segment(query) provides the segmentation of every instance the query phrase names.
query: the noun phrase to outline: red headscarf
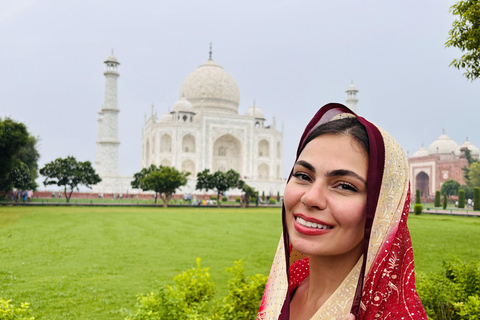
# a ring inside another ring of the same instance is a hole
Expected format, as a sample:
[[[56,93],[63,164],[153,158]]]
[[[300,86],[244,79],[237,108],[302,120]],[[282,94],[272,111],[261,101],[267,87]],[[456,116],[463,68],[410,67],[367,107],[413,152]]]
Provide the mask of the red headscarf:
[[[402,149],[397,142],[381,129],[363,118],[356,115],[346,107],[340,104],[328,104],[320,109],[307,126],[302,136],[297,152],[298,158],[306,140],[312,130],[324,123],[343,117],[356,117],[365,127],[370,144],[367,183],[366,215],[363,256],[335,292],[311,319],[344,319],[349,313],[353,313],[357,320],[366,319],[428,319],[416,292],[412,245],[406,222],[409,210],[410,197],[407,159]],[[285,209],[283,206],[283,234],[274,260],[257,319],[289,319],[290,291],[308,276],[308,259],[290,246],[285,220]]]

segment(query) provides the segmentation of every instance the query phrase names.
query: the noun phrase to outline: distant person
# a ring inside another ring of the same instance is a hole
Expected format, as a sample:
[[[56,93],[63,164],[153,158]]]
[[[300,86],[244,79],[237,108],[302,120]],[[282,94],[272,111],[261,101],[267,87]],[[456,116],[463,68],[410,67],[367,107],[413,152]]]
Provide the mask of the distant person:
[[[290,319],[355,320],[399,319],[428,320],[416,291],[412,246],[407,224],[410,200],[408,165],[406,155],[398,143],[384,131],[340,104],[328,104],[319,110],[307,126],[301,138],[292,172],[285,189],[282,216],[284,234],[281,238],[264,293],[257,319],[267,320]]]

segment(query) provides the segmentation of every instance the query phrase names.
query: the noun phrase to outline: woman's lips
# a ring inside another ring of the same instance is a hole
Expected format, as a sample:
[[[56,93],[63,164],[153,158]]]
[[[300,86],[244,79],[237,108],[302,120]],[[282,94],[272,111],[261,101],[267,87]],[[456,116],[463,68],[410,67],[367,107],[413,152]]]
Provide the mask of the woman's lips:
[[[308,217],[302,214],[294,214],[294,226],[297,231],[302,234],[314,236],[312,235],[321,235],[330,232],[333,228],[333,226],[320,220],[315,219],[310,217]]]

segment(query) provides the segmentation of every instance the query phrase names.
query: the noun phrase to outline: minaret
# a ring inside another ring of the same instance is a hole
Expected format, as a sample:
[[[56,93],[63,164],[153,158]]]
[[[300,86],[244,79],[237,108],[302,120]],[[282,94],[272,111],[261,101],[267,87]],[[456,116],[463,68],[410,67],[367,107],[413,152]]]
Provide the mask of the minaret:
[[[113,54],[110,54],[104,62],[106,65],[106,69],[104,73],[106,79],[105,86],[105,93],[103,106],[99,113],[97,146],[96,159],[96,171],[102,179],[106,177],[118,176],[119,143],[118,138],[118,115],[119,111],[118,107],[117,84],[117,80],[119,76],[118,69],[119,62]]]
[[[347,95],[346,103],[347,107],[353,111],[353,112],[357,112],[357,107],[358,99],[356,95],[358,91],[352,80],[352,82],[346,91]]]

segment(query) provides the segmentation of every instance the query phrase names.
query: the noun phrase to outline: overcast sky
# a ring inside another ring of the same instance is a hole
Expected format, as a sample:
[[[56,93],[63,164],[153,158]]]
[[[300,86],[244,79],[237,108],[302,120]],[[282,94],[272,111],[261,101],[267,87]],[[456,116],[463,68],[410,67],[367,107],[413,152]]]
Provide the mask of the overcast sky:
[[[128,176],[141,169],[141,135],[145,113],[150,114],[152,102],[160,117],[178,100],[180,87],[185,77],[208,59],[209,43],[213,42],[213,59],[235,79],[240,91],[239,113],[244,114],[254,101],[261,108],[270,124],[274,115],[279,129],[284,125],[284,177],[290,171],[299,138],[305,126],[316,111],[327,102],[345,102],[347,88],[352,80],[359,90],[358,113],[386,130],[412,155],[423,143],[426,148],[444,132],[460,145],[467,138],[480,148],[480,81],[470,82],[462,76],[463,72],[448,66],[452,59],[461,55],[460,50],[444,47],[453,18],[448,9],[455,1],[438,0],[292,1],[222,1],[184,0],[168,1],[68,1],[2,0],[0,7],[0,117],[8,116],[27,125],[31,134],[40,137],[40,166],[57,158],[72,155],[82,161],[95,161],[98,111],[102,108],[105,82],[103,62],[113,49],[120,63],[118,85],[119,108],[120,174]]]

